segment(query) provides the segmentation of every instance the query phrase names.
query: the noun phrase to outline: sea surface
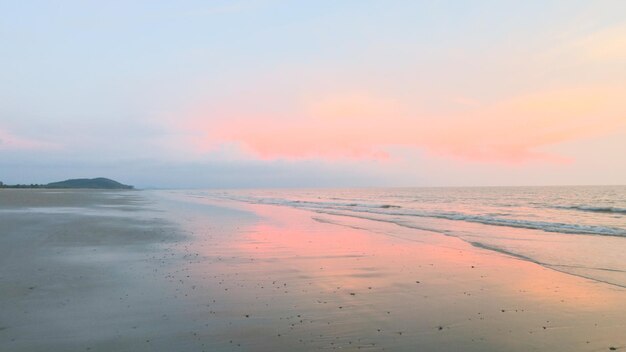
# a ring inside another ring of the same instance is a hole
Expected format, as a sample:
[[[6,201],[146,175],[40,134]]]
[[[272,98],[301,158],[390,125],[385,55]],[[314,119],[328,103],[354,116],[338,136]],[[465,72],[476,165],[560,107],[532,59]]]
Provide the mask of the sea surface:
[[[563,186],[559,187],[491,187],[451,188],[387,188],[331,189],[255,190],[198,190],[176,191],[186,196],[300,208],[319,214],[361,218],[392,223],[399,226],[439,233],[443,235],[456,237],[477,247],[534,262],[545,267],[617,286],[626,287],[626,186]],[[415,237],[407,240],[419,240],[419,231],[415,231]]]

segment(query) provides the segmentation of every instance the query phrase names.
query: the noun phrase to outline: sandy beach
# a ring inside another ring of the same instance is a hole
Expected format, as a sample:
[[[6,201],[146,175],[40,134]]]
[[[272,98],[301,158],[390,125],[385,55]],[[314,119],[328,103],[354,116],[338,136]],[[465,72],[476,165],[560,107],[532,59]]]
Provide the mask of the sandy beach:
[[[605,351],[626,349],[626,288],[559,272],[518,258],[473,246],[458,238],[392,224],[276,206],[189,197],[184,192],[158,191],[0,190],[0,351],[295,351],[322,350],[418,351]]]

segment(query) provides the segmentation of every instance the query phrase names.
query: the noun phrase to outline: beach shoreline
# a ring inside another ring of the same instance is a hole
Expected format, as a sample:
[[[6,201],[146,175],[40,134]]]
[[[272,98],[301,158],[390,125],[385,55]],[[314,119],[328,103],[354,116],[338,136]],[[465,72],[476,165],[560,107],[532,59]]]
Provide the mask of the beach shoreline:
[[[0,194],[0,216],[2,272],[0,343],[3,351],[155,351],[255,351],[341,349],[345,350],[522,351],[607,350],[626,346],[623,333],[626,310],[626,290],[551,270],[530,262],[476,247],[455,237],[390,224],[283,207],[192,197],[181,191],[79,191],[3,190]]]

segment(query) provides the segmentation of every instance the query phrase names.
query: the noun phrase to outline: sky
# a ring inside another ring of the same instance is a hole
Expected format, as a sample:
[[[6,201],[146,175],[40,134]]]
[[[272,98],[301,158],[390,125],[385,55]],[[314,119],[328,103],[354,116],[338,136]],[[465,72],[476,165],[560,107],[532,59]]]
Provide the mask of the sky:
[[[45,183],[69,178],[106,176],[138,187],[217,188],[413,186],[478,186],[626,184],[626,1],[278,1],[16,1],[0,0],[0,181],[7,183]]]

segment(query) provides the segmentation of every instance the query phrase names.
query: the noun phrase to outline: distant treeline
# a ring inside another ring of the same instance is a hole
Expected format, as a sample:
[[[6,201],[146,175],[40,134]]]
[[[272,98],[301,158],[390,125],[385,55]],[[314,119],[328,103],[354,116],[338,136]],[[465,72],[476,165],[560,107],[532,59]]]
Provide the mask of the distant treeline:
[[[1,182],[0,183],[0,188],[46,188],[47,185],[37,184],[24,184],[8,185]]]

